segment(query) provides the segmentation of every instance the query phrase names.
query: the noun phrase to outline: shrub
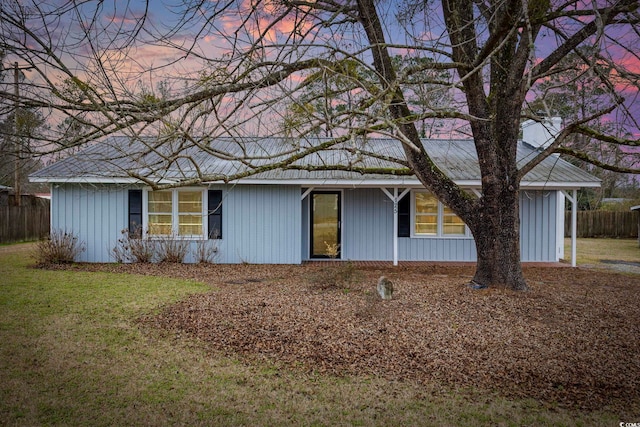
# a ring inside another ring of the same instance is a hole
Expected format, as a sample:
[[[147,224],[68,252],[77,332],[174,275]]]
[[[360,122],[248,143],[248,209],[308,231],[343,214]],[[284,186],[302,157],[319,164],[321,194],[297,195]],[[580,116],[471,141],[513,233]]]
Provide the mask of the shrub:
[[[125,229],[121,231],[122,236],[118,240],[116,245],[112,250],[112,255],[116,262],[125,263],[142,263],[159,262],[182,263],[189,251],[189,241],[177,235],[166,236],[152,239],[142,237],[142,233],[136,231],[132,233]],[[203,256],[208,254],[203,251]]]
[[[218,248],[216,244],[212,241],[208,240],[200,240],[196,242],[196,247],[193,253],[196,263],[214,263],[216,258],[218,255]]]
[[[349,261],[344,262],[338,261],[327,261],[326,265],[315,271],[313,276],[309,279],[309,283],[315,288],[324,290],[333,289],[348,289],[350,285],[351,285],[358,280],[357,270],[354,264]]]
[[[121,231],[122,237],[118,240],[116,245],[112,250],[116,262],[123,263],[147,263],[151,262],[156,251],[156,242],[151,240],[141,238],[141,233],[137,232],[131,233],[126,229]]]
[[[59,230],[53,230],[46,239],[41,240],[37,243],[34,256],[38,264],[57,264],[70,263],[74,262],[78,255],[86,249],[84,242],[78,240],[78,237],[71,232]]]
[[[155,240],[156,246],[156,262],[183,263],[186,256],[189,250],[189,241],[185,240],[179,236],[175,235],[172,235]]]
[[[325,289],[339,288],[346,289],[357,280],[356,269],[354,265],[351,261],[344,262],[336,261],[330,261],[316,273],[309,281],[312,286],[319,289]],[[325,241],[326,253],[331,260],[336,260],[340,252],[340,245],[336,243],[330,244]]]

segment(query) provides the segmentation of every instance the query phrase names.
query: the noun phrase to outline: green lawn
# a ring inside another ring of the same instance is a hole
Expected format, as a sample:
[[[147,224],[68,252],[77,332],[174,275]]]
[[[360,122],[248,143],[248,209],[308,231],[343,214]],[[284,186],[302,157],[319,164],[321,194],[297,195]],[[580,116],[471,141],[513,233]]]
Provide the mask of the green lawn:
[[[366,377],[338,378],[295,371],[270,363],[250,364],[226,357],[208,354],[195,341],[141,328],[136,321],[139,316],[191,294],[211,290],[209,286],[189,281],[118,274],[44,270],[30,268],[29,244],[0,247],[0,425],[390,425],[619,425],[615,414],[578,412],[527,400],[512,401],[477,390],[451,390],[438,384],[420,385]]]
[[[640,262],[640,248],[638,244],[638,239],[610,239],[588,238],[577,239],[577,265],[599,265],[603,267],[602,260],[613,260],[631,262]],[[565,258],[570,261],[571,253],[571,239],[565,238]]]

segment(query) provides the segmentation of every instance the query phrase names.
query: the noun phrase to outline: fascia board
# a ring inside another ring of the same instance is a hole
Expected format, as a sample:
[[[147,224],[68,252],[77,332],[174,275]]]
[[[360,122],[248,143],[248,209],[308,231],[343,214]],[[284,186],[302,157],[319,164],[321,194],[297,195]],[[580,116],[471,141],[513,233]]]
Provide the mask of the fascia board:
[[[365,179],[293,179],[289,180],[265,179],[249,179],[232,180],[230,184],[249,185],[292,185],[329,187],[414,187],[418,188],[423,187],[422,183],[416,179]],[[30,177],[29,181],[36,183],[68,183],[91,184],[143,184],[140,180],[129,177],[69,177],[65,178],[55,177]],[[520,189],[562,189],[595,188],[600,187],[600,182],[535,182],[523,181]],[[455,183],[465,188],[480,188],[482,183],[478,180],[462,180]],[[162,180],[157,184],[170,184],[176,181]],[[206,184],[221,184],[221,182],[207,182]]]

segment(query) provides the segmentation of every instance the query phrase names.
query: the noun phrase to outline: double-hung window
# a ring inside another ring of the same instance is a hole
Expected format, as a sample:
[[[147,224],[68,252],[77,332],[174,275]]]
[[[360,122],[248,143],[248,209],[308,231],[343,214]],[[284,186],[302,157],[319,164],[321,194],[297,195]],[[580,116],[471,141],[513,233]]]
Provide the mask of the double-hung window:
[[[128,191],[128,206],[129,232],[138,236],[142,235],[141,230],[147,236],[152,238],[156,237],[177,236],[189,239],[222,239],[222,210],[223,198],[221,190],[190,189],[179,188],[168,190],[150,191],[138,189],[132,189]]]
[[[204,191],[189,189],[174,189],[170,190],[147,191],[147,235],[151,237],[168,236],[177,236],[191,238],[202,238],[205,233],[203,220],[206,214],[204,207]]]
[[[152,191],[148,192],[148,221],[147,234],[151,236],[164,236],[173,234],[173,196],[174,192],[170,190],[166,191]]]
[[[413,235],[417,237],[461,237],[467,235],[467,230],[463,221],[449,208],[438,200],[433,194],[423,191],[414,191],[412,200],[413,212]]]
[[[460,236],[466,234],[466,226],[462,220],[448,207],[441,203],[442,215],[442,235],[449,235]]]
[[[423,192],[416,192],[414,196],[414,233],[417,235],[425,235],[434,236],[438,235],[438,222],[439,202],[433,195]]]
[[[178,234],[182,236],[200,236],[204,235],[203,224],[203,191],[178,191]]]

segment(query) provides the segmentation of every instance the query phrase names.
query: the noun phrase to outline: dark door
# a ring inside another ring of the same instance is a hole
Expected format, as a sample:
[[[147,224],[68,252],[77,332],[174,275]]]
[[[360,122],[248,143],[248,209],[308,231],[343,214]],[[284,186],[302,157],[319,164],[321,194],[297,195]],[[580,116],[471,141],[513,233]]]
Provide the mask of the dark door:
[[[340,192],[311,192],[311,215],[310,250],[311,258],[340,258],[341,250],[340,246],[341,242],[340,236],[341,234],[341,196]]]

